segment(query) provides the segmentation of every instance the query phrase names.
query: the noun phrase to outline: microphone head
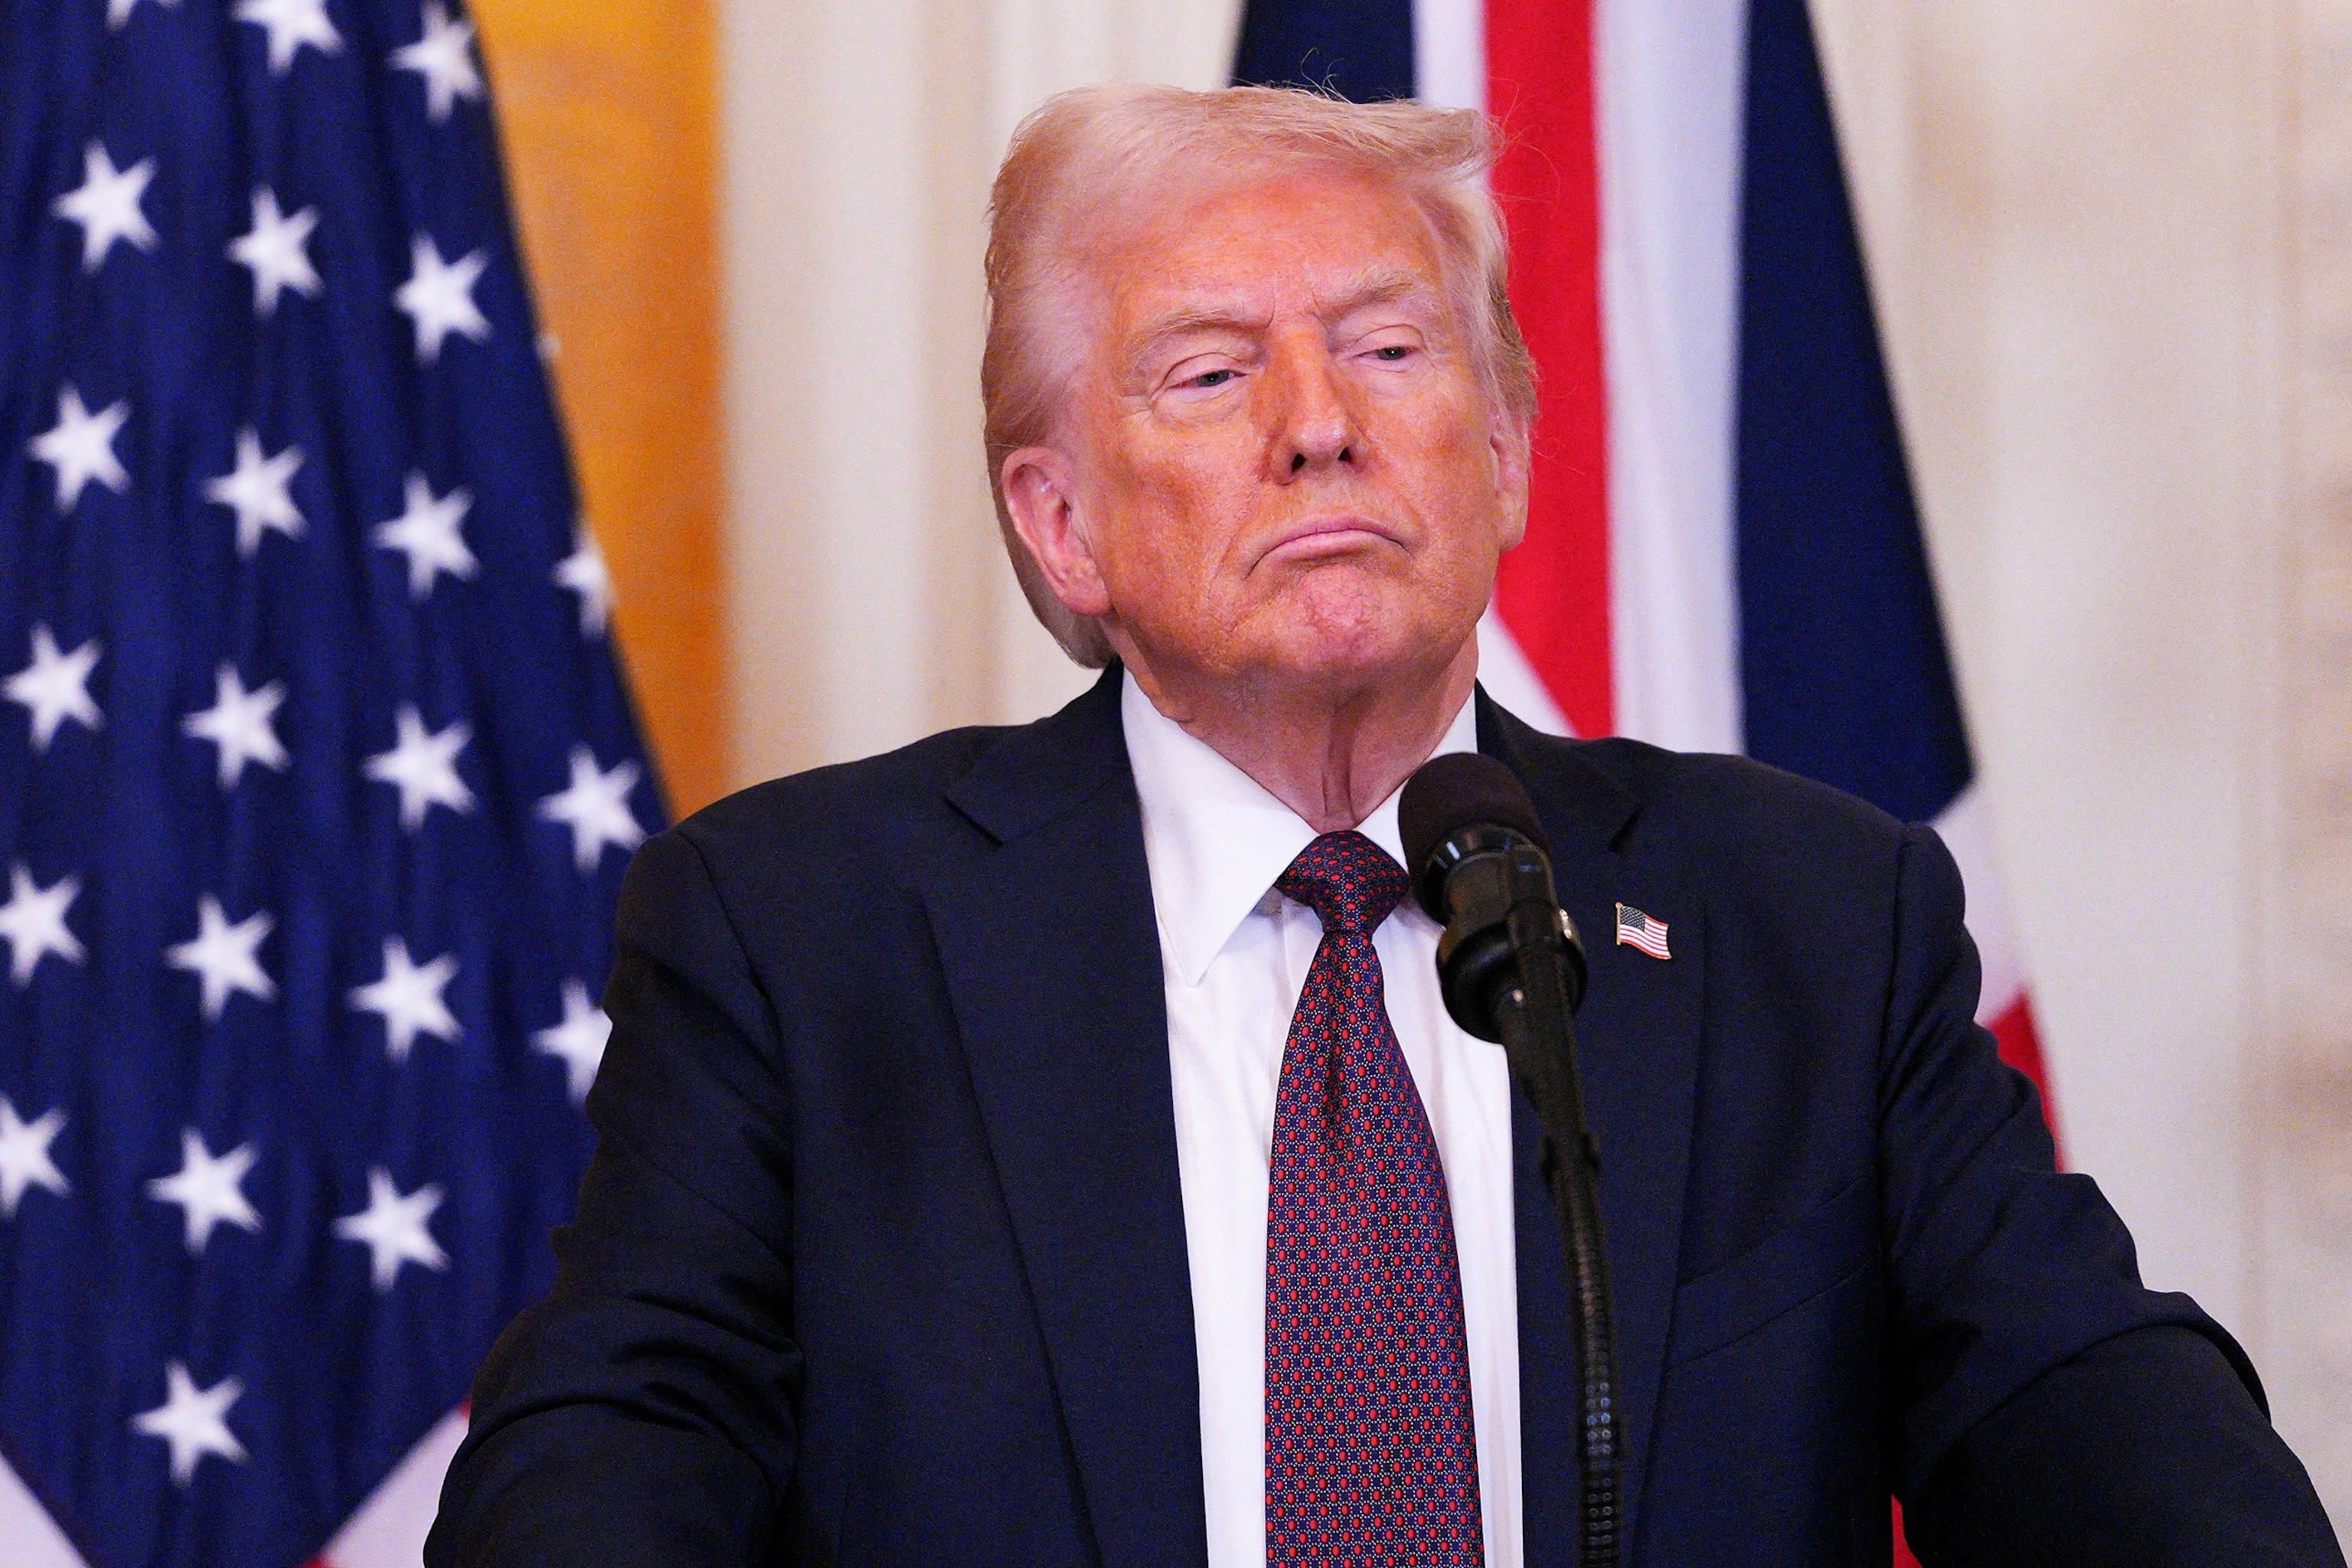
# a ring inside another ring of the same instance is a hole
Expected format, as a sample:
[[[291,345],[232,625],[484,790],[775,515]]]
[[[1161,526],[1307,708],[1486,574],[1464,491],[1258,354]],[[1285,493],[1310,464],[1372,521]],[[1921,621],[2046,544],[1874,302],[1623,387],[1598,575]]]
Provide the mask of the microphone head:
[[[1436,850],[1457,832],[1474,826],[1499,827],[1527,839],[1549,858],[1549,842],[1524,784],[1506,764],[1480,752],[1459,752],[1432,758],[1409,778],[1399,802],[1400,834],[1417,902],[1434,920],[1445,923],[1444,896],[1444,867],[1436,862]]]

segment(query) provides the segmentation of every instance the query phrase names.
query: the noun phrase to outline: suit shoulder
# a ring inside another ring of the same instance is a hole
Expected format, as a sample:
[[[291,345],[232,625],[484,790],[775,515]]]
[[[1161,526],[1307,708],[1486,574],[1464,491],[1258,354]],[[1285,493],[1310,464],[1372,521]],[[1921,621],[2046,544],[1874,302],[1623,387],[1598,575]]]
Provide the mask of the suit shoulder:
[[[943,731],[892,752],[856,761],[820,767],[747,787],[700,809],[671,830],[716,863],[733,861],[741,850],[756,848],[763,858],[804,844],[812,847],[866,838],[898,841],[917,831],[919,824],[950,816],[942,805],[947,793],[1013,729],[999,727],[971,727]]]
[[[1905,825],[1870,803],[1832,786],[1743,756],[1700,752],[1677,752],[1630,740],[1613,739],[1582,743],[1593,761],[1656,810],[1674,814],[1696,813],[1730,824],[1794,821],[1815,829],[1881,838],[1899,837]]]
[[[1630,798],[1633,807],[1618,845],[1625,853],[1660,852],[1697,860],[1717,873],[1782,876],[1892,874],[1909,830],[1899,820],[1853,795],[1746,757],[1674,752],[1636,741],[1552,742],[1553,766],[1590,766]]]
[[[1652,888],[1662,900],[1687,892],[1704,908],[1717,956],[1770,954],[1771,984],[1787,988],[1790,974],[1850,975],[1862,962],[1870,975],[1860,995],[1883,999],[1883,967],[1906,951],[1942,963],[1955,952],[1966,910],[1964,885],[1948,849],[1928,830],[1911,826],[1850,794],[1748,759],[1726,755],[1673,752],[1625,740],[1579,743],[1577,752],[1632,798],[1633,806],[1612,847],[1629,864],[1633,885]]]

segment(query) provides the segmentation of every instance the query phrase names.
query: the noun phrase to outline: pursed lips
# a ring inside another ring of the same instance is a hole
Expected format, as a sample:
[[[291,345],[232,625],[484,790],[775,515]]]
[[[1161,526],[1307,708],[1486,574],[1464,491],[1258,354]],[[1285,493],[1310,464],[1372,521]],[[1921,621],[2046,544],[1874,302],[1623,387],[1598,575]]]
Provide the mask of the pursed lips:
[[[1295,560],[1345,553],[1375,541],[1403,548],[1403,542],[1393,530],[1359,515],[1348,514],[1317,518],[1289,529],[1259,556],[1260,563],[1277,557]]]

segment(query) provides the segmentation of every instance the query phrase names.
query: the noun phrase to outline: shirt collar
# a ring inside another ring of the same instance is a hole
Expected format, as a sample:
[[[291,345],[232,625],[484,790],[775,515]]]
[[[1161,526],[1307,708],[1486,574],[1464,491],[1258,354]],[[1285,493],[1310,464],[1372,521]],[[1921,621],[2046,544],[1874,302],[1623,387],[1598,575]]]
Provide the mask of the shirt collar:
[[[1186,985],[1199,985],[1213,961],[1290,864],[1318,835],[1302,818],[1215,750],[1157,710],[1129,671],[1124,678],[1120,715],[1140,805],[1152,894],[1164,950]],[[1398,860],[1403,859],[1398,820],[1399,788],[1382,802],[1358,829]],[[1475,703],[1465,700],[1432,756],[1476,750]]]

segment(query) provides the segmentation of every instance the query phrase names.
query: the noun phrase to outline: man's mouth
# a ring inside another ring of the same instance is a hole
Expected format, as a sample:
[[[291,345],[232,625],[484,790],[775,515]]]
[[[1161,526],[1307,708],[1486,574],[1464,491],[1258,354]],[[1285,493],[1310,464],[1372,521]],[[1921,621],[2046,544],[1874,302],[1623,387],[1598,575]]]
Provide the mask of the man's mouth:
[[[1402,547],[1393,530],[1359,514],[1336,514],[1311,520],[1286,531],[1260,558],[1301,561],[1349,553],[1379,544]]]

